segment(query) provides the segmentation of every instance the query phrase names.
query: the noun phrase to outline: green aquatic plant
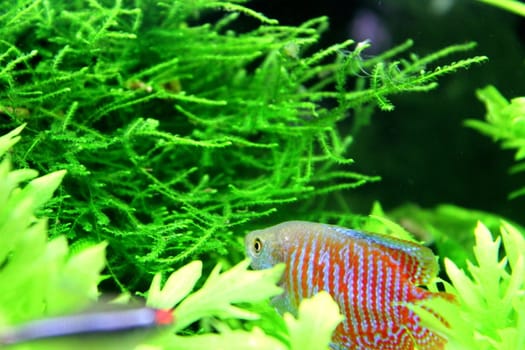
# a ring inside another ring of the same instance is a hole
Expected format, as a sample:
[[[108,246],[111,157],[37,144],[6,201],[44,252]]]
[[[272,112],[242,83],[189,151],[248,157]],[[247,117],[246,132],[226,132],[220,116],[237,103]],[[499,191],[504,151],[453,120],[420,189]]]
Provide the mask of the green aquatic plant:
[[[496,141],[500,141],[503,149],[516,149],[515,159],[517,163],[510,169],[511,173],[517,173],[525,171],[525,162],[521,161],[525,158],[525,97],[515,97],[509,101],[500,93],[496,87],[489,85],[481,89],[477,89],[476,96],[485,104],[486,110],[485,122],[473,119],[467,120],[465,124],[491,137]],[[525,5],[521,2],[513,0],[478,0],[481,1],[525,17]],[[512,199],[525,195],[525,186],[510,193],[509,197]]]
[[[525,130],[525,97],[520,97],[514,98],[509,101],[493,86],[490,85],[477,91],[477,96],[486,105],[486,121],[482,121],[473,119],[467,120],[465,124],[491,137],[496,141],[500,141],[504,149],[514,149],[516,152],[515,156],[516,164],[510,169],[511,173],[519,173],[525,171]],[[510,199],[525,195],[525,186],[509,194]]]
[[[246,349],[247,343],[254,349],[326,349],[335,326],[342,320],[337,305],[325,292],[302,302],[297,319],[288,314],[282,319],[275,313],[266,313],[260,303],[282,291],[276,285],[282,273],[283,266],[279,265],[270,270],[250,271],[246,269],[249,262],[245,260],[221,274],[219,264],[200,288],[192,292],[202,273],[202,262],[194,261],[174,272],[163,281],[162,274],[156,274],[146,295],[146,304],[158,308],[173,308],[175,322],[169,326],[130,340],[126,334],[120,334],[117,341],[113,335],[93,338],[86,343],[91,347],[113,349],[124,344],[131,349],[199,349],[212,347],[218,349]],[[4,202],[0,207],[0,238],[2,242],[4,261],[0,270],[0,279],[4,288],[1,294],[0,327],[51,315],[78,311],[96,300],[100,272],[104,264],[104,242],[75,252],[69,249],[63,236],[47,241],[45,219],[35,217],[35,210],[49,200],[65,174],[60,171],[34,179],[37,173],[31,169],[18,170],[11,168],[9,150],[19,139],[21,127],[0,138],[0,154],[4,155],[0,167],[0,181]],[[450,340],[446,347],[453,349],[516,349],[525,346],[525,292],[525,239],[517,229],[506,223],[502,225],[501,238],[492,239],[488,230],[481,223],[476,227],[474,255],[478,264],[468,263],[469,276],[462,271],[450,259],[445,259],[446,271],[451,283],[442,282],[446,290],[456,296],[458,303],[450,303],[438,298],[430,300],[421,306],[412,306],[421,316],[425,325],[444,335]],[[405,237],[407,233],[401,227],[386,219],[380,206],[376,205],[369,220],[363,224],[363,228]],[[12,349],[65,349],[78,346],[79,338],[72,338],[12,345]],[[439,311],[440,318],[426,311],[426,306]],[[500,240],[504,243],[504,258],[500,257]],[[197,335],[187,328],[199,324]],[[449,327],[442,327],[441,316],[445,319]],[[24,188],[18,188],[21,182],[29,182]],[[443,216],[443,209],[432,215]]]
[[[479,1],[505,10],[523,16],[525,16],[525,4],[517,0],[477,0]]]
[[[451,282],[444,282],[446,291],[456,295],[456,302],[434,299],[426,302],[419,306],[412,306],[421,316],[424,324],[448,338],[447,349],[493,349],[502,350],[521,349],[525,347],[525,243],[524,234],[505,222],[501,226],[501,236],[493,239],[489,230],[480,222],[475,230],[476,244],[473,249],[476,262],[468,262],[468,273],[458,268],[454,262],[445,258],[446,273]],[[449,326],[445,327],[436,315],[428,312],[426,306],[438,310]],[[501,240],[504,246],[502,258],[500,250]]]
[[[209,348],[220,349],[287,349],[294,350],[305,349],[312,350],[328,348],[334,330],[342,318],[337,305],[328,293],[324,292],[302,302],[300,306],[297,319],[289,314],[284,314],[284,322],[278,323],[275,332],[285,336],[281,341],[275,334],[267,334],[257,327],[245,329],[238,323],[231,324],[223,321],[230,319],[259,319],[261,315],[234,305],[241,303],[253,303],[265,300],[282,292],[281,288],[276,286],[284,269],[284,265],[278,265],[271,269],[258,271],[248,271],[249,260],[245,260],[224,273],[220,274],[220,266],[217,266],[200,289],[184,298],[194,285],[201,273],[202,264],[196,260],[172,274],[167,280],[163,288],[160,287],[160,275],[156,275],[149,290],[147,301],[149,305],[162,308],[175,307],[174,316],[176,321],[170,330],[148,342],[148,344],[171,349],[205,349]],[[219,332],[218,334],[208,333],[186,336],[172,334],[185,329],[189,325],[199,320],[208,324],[207,328]],[[175,306],[181,298],[181,303]]]
[[[295,201],[315,220],[333,210],[331,193],[356,187],[379,178],[352,172],[349,148],[360,127],[367,123],[375,106],[388,111],[394,107],[389,97],[395,94],[435,89],[437,77],[486,60],[482,55],[450,62],[449,57],[473,49],[472,43],[451,46],[424,56],[406,54],[413,44],[410,40],[376,57],[364,58],[363,50],[370,44],[348,41],[322,49],[315,48],[329,21],[324,17],[313,19],[295,27],[282,25],[244,6],[244,1],[119,1],[99,0],[79,1],[22,0],[0,3],[0,85],[0,115],[3,130],[27,122],[26,136],[13,153],[13,163],[47,172],[65,168],[69,174],[55,198],[41,211],[50,217],[50,236],[66,235],[80,246],[106,240],[109,245],[109,272],[121,289],[133,289],[155,272],[167,272],[186,261],[199,256],[239,255],[237,235],[253,228],[253,222],[272,213],[282,215]]]
[[[465,268],[467,260],[472,260],[474,256],[470,248],[475,244],[475,238],[472,234],[479,221],[483,222],[489,230],[494,231],[498,230],[503,220],[509,222],[514,226],[521,230],[521,226],[499,215],[470,208],[465,208],[450,204],[443,203],[433,208],[422,208],[416,205],[411,204],[403,205],[388,212],[388,217],[393,220],[399,223],[413,234],[419,239],[435,245],[438,255],[445,257],[453,261],[459,268]]]
[[[245,260],[225,272],[221,272],[218,264],[200,288],[191,293],[202,274],[202,261],[194,261],[174,272],[163,282],[160,274],[155,275],[147,293],[146,304],[151,307],[174,310],[174,324],[137,337],[132,333],[107,334],[99,337],[83,338],[76,336],[8,345],[2,343],[4,332],[8,327],[41,318],[78,312],[92,306],[99,297],[98,285],[102,278],[101,271],[105,264],[105,242],[75,251],[69,249],[65,236],[58,236],[48,241],[46,219],[34,216],[37,209],[49,201],[65,175],[62,170],[36,178],[36,171],[29,169],[16,170],[12,168],[9,151],[14,144],[20,141],[21,126],[0,138],[0,241],[1,245],[0,292],[0,346],[12,349],[67,349],[72,348],[125,349],[246,349],[249,343],[251,349],[304,349],[313,350],[327,348],[333,331],[341,319],[337,305],[326,292],[304,301],[300,306],[298,318],[287,315],[277,331],[285,337],[282,341],[273,334],[266,334],[259,327],[246,328],[239,320],[255,320],[261,317],[258,313],[247,309],[248,305],[263,301],[280,293],[282,289],[276,285],[284,269],[284,264],[268,270],[248,271],[249,260]],[[203,323],[199,335],[179,335],[196,322]],[[23,183],[28,183],[22,188],[18,187]]]
[[[366,57],[367,44],[349,41],[319,49],[319,40],[329,21],[323,16],[294,27],[282,25],[244,6],[245,1],[199,1],[20,0],[0,3],[0,132],[25,124],[25,137],[19,142],[16,130],[0,140],[1,155],[17,143],[0,164],[0,200],[6,200],[0,208],[0,250],[4,251],[0,275],[0,286],[10,286],[1,293],[0,326],[49,315],[77,311],[95,298],[104,262],[105,241],[108,245],[107,272],[122,290],[136,291],[154,278],[146,295],[149,306],[174,308],[175,324],[133,344],[138,349],[181,348],[247,349],[247,343],[258,349],[325,349],[340,316],[335,303],[324,293],[302,303],[297,320],[288,314],[283,319],[267,304],[267,298],[278,293],[279,268],[263,272],[248,271],[246,260],[221,273],[215,261],[228,254],[228,261],[241,260],[240,236],[268,217],[290,219],[290,211],[305,218],[409,237],[405,231],[385,219],[377,207],[372,219],[360,223],[342,201],[344,191],[379,179],[352,171],[351,146],[361,127],[369,122],[373,109],[393,110],[391,95],[435,89],[438,77],[486,60],[483,56],[453,61],[475,47],[473,43],[453,45],[421,57],[413,53],[411,39],[376,57]],[[499,240],[491,240],[481,226],[474,254],[464,250],[471,240],[464,230],[480,212],[442,206],[433,211],[419,212],[425,230],[433,235],[440,254],[449,256],[445,267],[452,282],[445,287],[458,296],[458,304],[431,305],[451,326],[439,329],[432,315],[419,311],[428,324],[451,338],[450,347],[509,349],[523,347],[523,243],[512,226],[505,224],[503,238],[507,253],[505,260],[498,259]],[[470,121],[466,123],[504,141],[504,146],[518,149],[519,161],[524,158],[520,99],[508,101],[488,87],[478,93],[489,108],[488,123]],[[465,257],[476,257],[478,265],[467,263],[472,279],[459,270]],[[201,288],[197,288],[203,270],[212,272]],[[49,216],[49,234],[41,215]],[[34,169],[49,174],[37,179]],[[180,268],[186,261],[202,258]],[[505,324],[495,317],[508,317]]]
[[[97,286],[100,281],[100,273],[105,263],[104,251],[106,244],[102,243],[85,248],[73,253],[69,250],[65,237],[57,237],[48,241],[46,219],[35,216],[35,212],[49,200],[65,175],[64,171],[58,171],[39,177],[34,169],[12,169],[9,150],[20,140],[19,134],[23,125],[0,138],[0,287],[0,325],[13,324],[41,317],[79,310],[97,298]]]

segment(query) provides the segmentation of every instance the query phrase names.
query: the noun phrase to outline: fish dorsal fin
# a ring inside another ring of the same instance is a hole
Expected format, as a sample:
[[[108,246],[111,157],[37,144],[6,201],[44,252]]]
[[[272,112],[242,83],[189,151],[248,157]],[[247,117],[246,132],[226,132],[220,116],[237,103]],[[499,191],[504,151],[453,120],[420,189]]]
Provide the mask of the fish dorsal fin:
[[[338,233],[361,244],[365,244],[377,250],[379,254],[387,255],[400,263],[398,265],[412,283],[417,285],[430,283],[428,282],[437,275],[439,268],[433,253],[429,248],[417,243],[396,238],[395,237],[381,234],[358,231],[337,226],[329,225],[325,225],[330,230]]]

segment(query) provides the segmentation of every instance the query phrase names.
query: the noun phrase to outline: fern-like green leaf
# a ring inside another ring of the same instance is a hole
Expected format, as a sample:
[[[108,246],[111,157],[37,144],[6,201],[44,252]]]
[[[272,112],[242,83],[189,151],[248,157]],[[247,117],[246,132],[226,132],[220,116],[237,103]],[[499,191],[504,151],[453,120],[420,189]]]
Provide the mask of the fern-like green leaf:
[[[0,318],[4,323],[13,324],[45,316],[78,310],[97,298],[98,294],[97,286],[100,280],[100,272],[105,265],[104,243],[88,247],[69,255],[67,243],[64,237],[58,237],[48,242],[46,220],[35,216],[37,210],[48,201],[63,179],[65,171],[58,171],[39,177],[35,171],[27,170],[12,170],[10,158],[2,155],[19,140],[20,127],[0,138],[0,260],[1,264],[0,275]]]
[[[305,349],[326,349],[331,341],[333,331],[342,319],[337,305],[328,293],[322,292],[311,298],[303,300],[300,305],[297,319],[289,314],[284,315],[284,322],[273,323],[273,327],[278,329],[285,339],[276,338],[271,334],[265,334],[257,326],[248,331],[240,329],[232,329],[224,321],[230,318],[253,319],[261,316],[243,308],[232,305],[241,303],[246,306],[252,303],[260,302],[280,293],[281,289],[274,284],[280,279],[284,266],[277,266],[269,270],[253,271],[246,271],[248,261],[246,260],[221,274],[218,267],[214,270],[200,289],[182,300],[174,310],[175,322],[171,329],[147,341],[148,345],[157,345],[161,348],[167,346],[171,349],[202,349],[206,348],[239,350],[244,349],[287,349],[292,350]],[[191,289],[200,274],[200,264],[193,262],[172,274],[163,290],[159,290],[158,278],[154,279],[148,295],[148,303],[176,296],[177,299]],[[220,334],[199,334],[186,336],[172,335],[173,330],[179,332],[196,321],[200,321],[204,324],[211,324]],[[172,307],[172,304],[164,304],[165,307]],[[216,321],[216,316],[223,321]],[[180,292],[178,288],[185,292]]]
[[[525,16],[525,4],[517,0],[477,0],[479,1],[505,10],[523,16]]]
[[[252,271],[246,271],[250,261],[246,260],[237,265],[233,268],[221,274],[219,265],[214,269],[201,289],[188,297],[180,304],[175,313],[175,316],[179,321],[176,326],[179,330],[207,315],[222,318],[233,317],[251,319],[258,316],[233,305],[237,303],[258,301],[278,294],[283,290],[275,285],[280,278],[284,269],[284,265],[280,265],[270,270]]]
[[[327,292],[322,291],[309,299],[304,299],[299,307],[297,320],[290,314],[285,314],[284,318],[289,331],[290,337],[291,350],[311,350],[324,349],[328,348],[334,331],[337,326],[343,319],[343,315],[340,314],[338,306]]]
[[[466,121],[465,124],[491,137],[496,141],[501,142],[502,149],[515,149],[515,159],[517,163],[513,169],[514,172],[523,171],[525,166],[523,159],[525,159],[525,97],[518,97],[508,101],[494,86],[490,86],[477,90],[477,96],[485,105],[487,110],[486,117],[486,121],[475,120],[471,119]],[[515,191],[510,194],[510,198],[515,198],[525,194],[525,187]]]
[[[507,223],[501,225],[501,237],[493,239],[490,232],[483,224],[479,223],[475,230],[476,244],[473,251],[477,261],[468,263],[468,274],[457,267],[452,261],[445,259],[446,272],[452,284],[446,283],[446,290],[456,296],[458,302],[450,302],[436,298],[413,307],[421,316],[424,324],[449,338],[448,349],[492,349],[503,350],[520,349],[525,346],[525,308],[525,239],[523,233]],[[440,323],[435,314],[428,312],[426,307],[436,310],[445,317],[448,327]],[[503,258],[500,257],[500,247],[502,237],[504,245]]]

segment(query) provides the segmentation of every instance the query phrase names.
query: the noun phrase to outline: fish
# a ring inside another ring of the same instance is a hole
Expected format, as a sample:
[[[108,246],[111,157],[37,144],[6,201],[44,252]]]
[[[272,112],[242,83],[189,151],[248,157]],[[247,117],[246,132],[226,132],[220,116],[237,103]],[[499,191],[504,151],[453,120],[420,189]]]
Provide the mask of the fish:
[[[117,310],[107,310],[96,312],[88,312],[47,318],[31,321],[9,328],[0,330],[0,345],[14,344],[38,339],[69,336],[72,335],[119,332],[136,329],[157,327],[171,325],[174,321],[173,310],[158,309],[147,307],[141,307],[139,308]]]
[[[443,292],[432,292],[421,287],[429,282],[437,275],[439,267],[431,249],[417,243],[379,234],[359,231],[332,225],[302,221],[289,221],[264,229],[252,231],[245,236],[245,248],[247,256],[251,259],[251,267],[256,270],[269,268],[279,263],[286,263],[286,268],[280,283],[284,293],[272,299],[272,304],[280,313],[289,312],[296,315],[300,301],[324,290],[333,297],[345,317],[335,330],[330,347],[334,350],[350,349],[355,350],[427,350],[444,349],[446,339],[421,325],[419,317],[406,305],[434,297],[440,297],[453,301],[453,295]],[[446,321],[433,310],[427,310],[435,314],[446,326]]]

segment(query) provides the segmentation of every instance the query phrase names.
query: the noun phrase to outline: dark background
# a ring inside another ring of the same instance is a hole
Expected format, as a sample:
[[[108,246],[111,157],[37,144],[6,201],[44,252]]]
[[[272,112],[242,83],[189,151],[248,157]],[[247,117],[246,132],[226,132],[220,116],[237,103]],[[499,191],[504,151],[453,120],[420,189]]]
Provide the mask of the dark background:
[[[493,83],[507,99],[525,95],[524,38],[524,20],[520,17],[475,1],[434,0],[356,1],[329,0],[314,2],[291,0],[272,1],[257,0],[250,3],[250,7],[279,20],[281,24],[295,25],[313,17],[328,16],[332,25],[324,37],[321,45],[325,46],[351,38],[363,40],[367,38],[367,29],[359,26],[361,22],[371,23],[374,49],[368,52],[373,55],[411,38],[415,43],[412,52],[423,55],[436,51],[448,45],[473,41],[478,43],[477,48],[464,56],[487,55],[490,61],[439,79],[439,88],[428,93],[411,93],[392,97],[396,109],[392,112],[375,111],[371,124],[358,134],[350,152],[356,163],[353,168],[363,173],[382,176],[382,182],[347,193],[352,209],[362,213],[367,213],[373,200],[377,199],[388,209],[410,202],[426,207],[447,203],[493,212],[524,223],[522,215],[525,207],[525,197],[509,201],[507,197],[512,190],[525,186],[525,175],[508,175],[508,170],[513,164],[514,151],[503,151],[490,138],[462,125],[465,119],[484,117],[485,109],[475,96],[475,90]]]

